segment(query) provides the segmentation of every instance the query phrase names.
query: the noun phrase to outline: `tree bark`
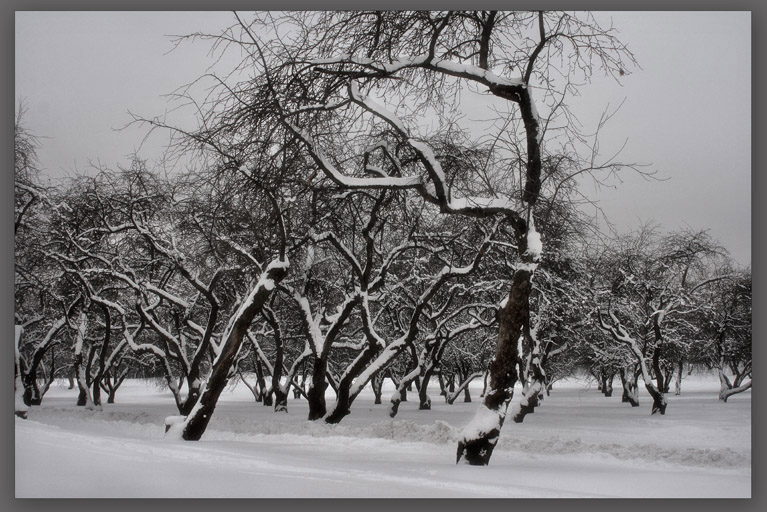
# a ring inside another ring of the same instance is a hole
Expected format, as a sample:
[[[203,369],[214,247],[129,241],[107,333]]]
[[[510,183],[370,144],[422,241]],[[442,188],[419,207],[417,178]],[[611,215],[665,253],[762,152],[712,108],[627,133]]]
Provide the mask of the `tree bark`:
[[[620,376],[623,390],[622,399],[622,403],[629,403],[633,407],[639,406],[637,381],[638,383],[638,377],[634,370],[628,367],[624,367],[621,369]]]
[[[233,364],[248,330],[255,316],[261,309],[269,298],[276,285],[282,280],[287,272],[287,261],[278,261],[267,268],[252,293],[240,307],[235,316],[222,345],[218,356],[214,362],[204,391],[192,411],[184,420],[179,427],[181,431],[181,437],[185,440],[199,440],[205,432],[217,404],[218,399],[227,384]]]
[[[307,393],[307,397],[309,404],[308,420],[313,421],[324,417],[327,413],[325,397],[325,392],[328,385],[326,381],[327,363],[327,354],[315,355],[312,377],[312,383],[310,388]]]
[[[508,299],[499,312],[499,332],[495,355],[489,366],[490,376],[489,390],[483,401],[483,405],[496,419],[493,426],[488,422],[478,429],[468,428],[459,442],[457,452],[457,462],[463,461],[471,465],[487,465],[497,442],[505,417],[508,405],[513,396],[513,389],[517,379],[516,365],[518,359],[517,342],[525,329],[529,329],[529,300],[531,289],[532,271],[522,267],[516,271],[513,277]]]

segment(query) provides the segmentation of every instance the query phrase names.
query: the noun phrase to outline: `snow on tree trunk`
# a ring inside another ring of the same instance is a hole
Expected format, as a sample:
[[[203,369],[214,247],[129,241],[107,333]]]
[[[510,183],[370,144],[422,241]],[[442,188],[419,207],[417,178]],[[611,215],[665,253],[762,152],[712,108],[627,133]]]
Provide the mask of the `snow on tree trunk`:
[[[180,438],[187,440],[199,440],[205,431],[217,404],[218,399],[228,382],[233,365],[250,326],[254,318],[268,300],[277,284],[284,278],[289,266],[286,258],[274,261],[265,269],[256,285],[231,318],[218,355],[213,364],[202,394],[189,415],[180,420],[176,417],[172,417],[166,423],[166,436]]]
[[[400,380],[390,400],[390,404],[388,413],[391,418],[396,417],[400,403],[407,400],[407,396],[406,394],[408,386],[419,376],[422,367],[419,365]]]
[[[14,346],[15,354],[14,358],[15,370],[14,386],[15,406],[15,415],[27,420],[29,408],[24,402],[24,387],[21,379],[20,356],[19,346],[21,337],[23,333],[23,328],[19,325],[15,326]]]
[[[288,392],[284,391],[279,385],[277,388],[274,388],[274,412],[287,412],[287,408]]]
[[[76,332],[76,338],[74,355],[75,359],[74,364],[77,384],[79,389],[79,393],[77,402],[77,406],[84,406],[88,409],[96,409],[97,407],[93,401],[90,391],[87,379],[87,365],[84,360],[83,351],[84,340],[88,322],[85,312],[80,313],[80,320]]]
[[[719,399],[726,403],[728,398],[733,395],[743,392],[751,388],[752,384],[750,379],[747,383],[738,386],[733,384],[722,369],[720,367],[719,372],[720,386]],[[736,379],[736,384],[738,383]]]
[[[681,360],[676,368],[675,391],[675,395],[677,396],[681,394],[681,386],[683,375],[683,368],[684,364]]]
[[[623,389],[622,399],[622,403],[629,403],[633,407],[639,406],[637,381],[637,377],[633,369],[625,367],[621,369],[620,377]]]
[[[724,392],[719,394],[721,395],[718,397],[726,403],[729,397],[746,391],[752,387],[752,381],[750,380],[744,384],[740,386],[729,389]]]
[[[463,431],[458,445],[456,461],[474,465],[487,465],[497,442],[506,414],[509,403],[513,396],[513,389],[517,379],[516,365],[518,354],[518,341],[525,328],[529,328],[529,301],[533,269],[522,265],[514,274],[508,300],[499,313],[499,332],[495,355],[489,366],[490,376],[489,389],[475,417]]]
[[[457,388],[454,392],[448,393],[446,400],[448,404],[452,405],[461,393],[467,390],[470,384],[473,380],[477,378],[482,377],[483,372],[476,372],[469,375]],[[464,401],[471,402],[470,398]]]

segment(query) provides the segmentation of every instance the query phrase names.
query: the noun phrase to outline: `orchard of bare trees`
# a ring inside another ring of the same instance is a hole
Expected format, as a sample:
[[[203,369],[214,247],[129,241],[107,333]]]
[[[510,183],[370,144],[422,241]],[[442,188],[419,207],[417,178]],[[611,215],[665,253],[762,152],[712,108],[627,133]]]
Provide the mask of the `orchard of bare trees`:
[[[181,172],[135,158],[119,168],[95,168],[56,187],[45,186],[35,155],[42,141],[26,130],[21,109],[15,122],[15,413],[23,418],[34,414],[54,379],[69,379],[79,390],[78,405],[95,410],[120,399],[119,388],[126,378],[163,379],[178,411],[166,420],[166,436],[199,441],[227,384],[240,380],[261,404],[290,415],[288,396],[308,401],[308,420],[337,424],[354,412],[361,391],[368,385],[393,418],[405,404],[428,413],[433,401],[482,400],[455,449],[457,462],[487,465],[506,419],[522,423],[556,388],[557,379],[589,372],[608,397],[616,387],[616,407],[639,406],[639,386],[649,392],[648,414],[665,414],[668,393],[683,393],[682,379],[691,372],[712,368],[719,373],[722,401],[751,387],[751,273],[735,264],[724,249],[704,231],[667,231],[649,223],[622,235],[601,230],[581,185],[599,186],[622,172],[654,177],[642,167],[599,152],[598,135],[610,113],[594,127],[583,128],[570,109],[594,73],[620,79],[635,68],[634,56],[609,27],[601,27],[589,13],[525,12],[345,11],[233,14],[233,26],[218,34],[192,34],[179,44],[209,44],[214,52],[238,52],[240,65],[226,76],[208,75],[177,91],[176,100],[196,108],[197,129],[183,129],[159,118],[134,116],[136,125],[173,134],[172,154],[188,164]],[[470,395],[471,382],[484,382],[482,397]],[[428,383],[438,382],[442,396],[428,396]],[[385,379],[395,384],[391,397],[381,393]]]

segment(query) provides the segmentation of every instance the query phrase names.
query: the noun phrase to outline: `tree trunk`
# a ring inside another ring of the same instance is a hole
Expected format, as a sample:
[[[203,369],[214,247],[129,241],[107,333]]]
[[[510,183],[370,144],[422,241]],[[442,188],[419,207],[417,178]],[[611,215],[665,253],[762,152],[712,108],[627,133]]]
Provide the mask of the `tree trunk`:
[[[629,403],[633,407],[639,406],[638,393],[638,389],[637,385],[638,381],[638,377],[634,371],[628,367],[621,368],[620,376],[623,388],[622,403]]]
[[[646,382],[645,386],[648,392],[651,396],[653,400],[651,414],[654,414],[658,412],[662,415],[664,415],[666,410],[667,404],[666,398],[662,392],[651,382]]]
[[[354,379],[360,375],[377,354],[378,350],[376,346],[369,344],[357,357],[345,373],[338,385],[338,393],[336,403],[333,409],[329,415],[325,417],[326,423],[333,424],[339,423],[346,415],[350,414],[351,405],[356,397],[351,395],[351,388],[354,383]]]
[[[181,422],[170,424],[166,430],[181,430],[181,437],[185,440],[199,440],[204,433],[215,409],[218,399],[226,386],[233,364],[248,330],[255,316],[259,312],[271,295],[277,283],[281,281],[287,272],[287,261],[275,261],[267,267],[253,291],[239,307],[222,345],[219,354],[213,363],[205,390],[190,414]]]
[[[374,402],[375,405],[379,405],[382,404],[382,389],[384,378],[381,374],[381,371],[375,375],[371,381],[371,387],[375,397]]]
[[[531,290],[532,271],[524,267],[516,270],[513,277],[508,299],[499,312],[499,332],[495,355],[489,366],[490,376],[490,385],[482,406],[472,422],[465,428],[457,450],[457,462],[463,461],[471,465],[487,465],[499,437],[509,403],[513,396],[513,390],[517,380],[516,364],[518,359],[517,342],[525,329],[529,329],[529,298]],[[518,247],[526,245],[519,235]],[[520,251],[524,251],[527,247],[521,247]]]
[[[752,381],[751,380],[737,387],[731,388],[719,394],[719,399],[724,401],[726,403],[729,397],[743,392],[751,388],[752,386]]]
[[[419,389],[419,410],[431,410],[431,405],[432,401],[428,394],[428,385],[432,375],[434,371],[434,366],[430,365],[426,370],[421,380],[421,385]]]
[[[613,384],[615,373],[611,373],[609,376],[602,372],[602,377],[603,381],[602,386],[602,391],[605,397],[611,397],[613,390]]]
[[[681,387],[684,363],[680,360],[676,369],[675,392],[677,396],[681,394]]]
[[[23,400],[25,404],[29,406],[40,405],[42,399],[37,380],[37,368],[33,367],[26,373],[22,376],[23,390]]]
[[[463,390],[464,393],[468,388],[471,382],[475,379],[482,376],[482,372],[476,372],[466,377],[466,379],[458,386],[457,391],[448,394],[446,401],[448,404],[452,405]],[[469,403],[471,400],[469,397]]]
[[[15,326],[14,346],[15,350],[14,359],[15,375],[14,379],[15,411],[15,415],[23,419],[27,419],[28,415],[29,406],[24,402],[23,393],[24,386],[21,379],[21,366],[19,346],[21,337],[23,333],[23,327],[19,325]]]
[[[327,370],[327,353],[316,355],[313,369],[311,386],[307,393],[307,397],[309,404],[308,420],[313,421],[324,417],[327,413],[325,397],[325,392],[328,385],[325,378]]]

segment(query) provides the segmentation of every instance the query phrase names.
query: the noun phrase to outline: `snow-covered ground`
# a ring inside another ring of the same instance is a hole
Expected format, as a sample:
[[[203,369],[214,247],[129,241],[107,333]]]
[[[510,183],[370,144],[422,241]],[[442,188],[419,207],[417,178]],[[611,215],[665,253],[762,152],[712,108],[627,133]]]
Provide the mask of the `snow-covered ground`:
[[[415,401],[404,402],[395,420],[386,415],[386,405],[373,405],[372,393],[366,390],[355,402],[351,415],[335,426],[306,421],[307,407],[305,400],[290,400],[288,415],[257,404],[243,384],[224,393],[206,434],[199,443],[164,439],[164,417],[177,414],[170,395],[143,381],[127,381],[118,391],[116,404],[105,404],[101,412],[75,407],[76,391],[55,383],[40,407],[33,407],[27,420],[15,419],[15,497],[500,497],[521,498],[590,497],[751,497],[751,391],[732,397],[726,405],[718,401],[716,377],[693,375],[683,382],[683,395],[670,397],[666,416],[650,415],[650,398],[643,393],[639,409],[620,403],[620,388],[608,399],[584,379],[557,383],[550,397],[522,424],[506,423],[489,467],[455,465],[456,438],[461,427],[469,422],[479,402],[479,389],[473,388],[474,402],[446,405],[432,388],[433,410],[419,412]]]

